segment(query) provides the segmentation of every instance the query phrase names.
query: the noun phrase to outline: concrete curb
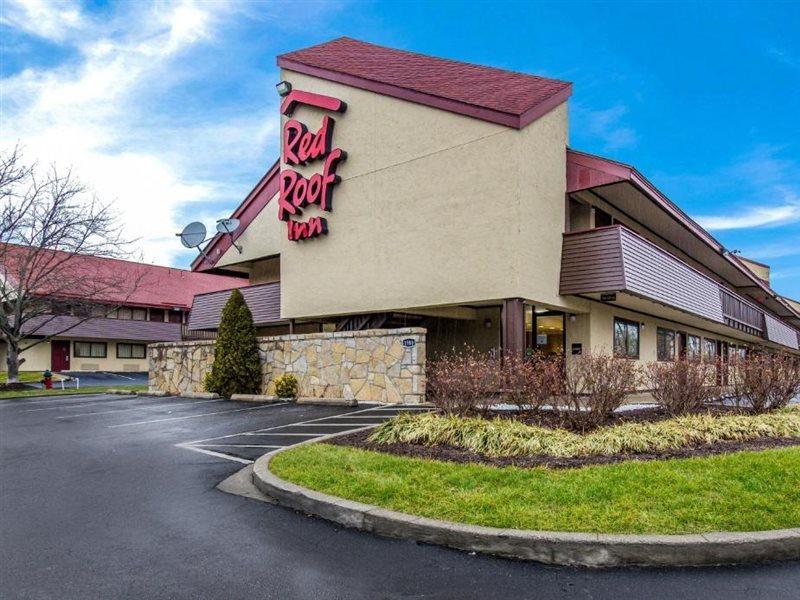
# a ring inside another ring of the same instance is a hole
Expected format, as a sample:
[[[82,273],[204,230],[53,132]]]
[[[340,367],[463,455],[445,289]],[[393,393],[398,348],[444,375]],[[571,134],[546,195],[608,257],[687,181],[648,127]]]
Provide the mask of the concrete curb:
[[[253,481],[257,488],[280,504],[345,526],[392,538],[407,539],[509,558],[559,565],[590,567],[645,566],[702,566],[800,559],[800,528],[749,532],[722,532],[688,535],[617,535],[501,529],[436,520],[389,510],[320,493],[283,480],[268,470],[272,457],[295,446],[277,450],[258,458],[253,467]],[[310,440],[299,445],[318,441]]]
[[[178,396],[182,398],[195,399],[216,399],[220,398],[220,395],[212,392],[181,392]]]
[[[358,402],[354,399],[350,400],[343,398],[331,398],[301,397],[296,400],[296,404],[309,405],[332,406],[342,406],[353,407],[358,406]]]
[[[146,391],[140,391],[136,394],[140,396],[155,397],[165,397],[169,395],[166,391],[156,390],[150,390]]]
[[[230,398],[231,401],[235,401],[259,403],[266,403],[264,404],[284,402],[287,400],[274,396],[251,394],[232,394]]]

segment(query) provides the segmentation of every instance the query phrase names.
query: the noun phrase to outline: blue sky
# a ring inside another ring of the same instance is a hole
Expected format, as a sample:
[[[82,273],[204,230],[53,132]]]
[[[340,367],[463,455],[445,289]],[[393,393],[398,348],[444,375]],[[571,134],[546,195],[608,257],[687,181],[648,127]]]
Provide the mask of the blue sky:
[[[173,234],[188,220],[212,221],[231,212],[278,154],[275,55],[343,35],[404,49],[573,81],[570,145],[634,164],[665,193],[709,229],[727,247],[773,265],[773,285],[781,294],[800,297],[800,3],[517,3],[422,2],[416,3],[328,2],[23,2],[4,0],[0,4],[2,146],[22,141],[29,157],[69,165],[104,198],[116,202],[131,233],[139,237],[146,260],[186,267],[192,255],[181,251]]]

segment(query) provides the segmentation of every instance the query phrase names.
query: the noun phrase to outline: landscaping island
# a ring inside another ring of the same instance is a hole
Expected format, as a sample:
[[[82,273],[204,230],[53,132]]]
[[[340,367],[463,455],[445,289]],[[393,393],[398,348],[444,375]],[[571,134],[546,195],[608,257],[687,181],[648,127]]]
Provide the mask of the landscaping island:
[[[549,563],[596,566],[627,565],[699,565],[800,558],[800,407],[789,402],[800,392],[800,366],[795,358],[757,355],[736,365],[737,387],[714,385],[716,365],[679,362],[650,368],[655,407],[630,409],[621,407],[638,374],[632,364],[608,357],[580,357],[578,374],[546,360],[495,361],[468,354],[432,366],[431,396],[436,410],[398,416],[375,428],[281,451],[258,460],[254,468],[254,482],[265,493],[294,508],[375,533]]]
[[[494,467],[482,464],[455,464],[443,461],[413,458],[323,443],[305,445],[279,454],[270,462],[270,470],[282,479],[326,494],[428,518],[499,528],[551,531],[634,534],[680,534],[725,531],[752,531],[800,527],[800,446],[754,452],[740,452],[710,457],[648,462],[633,461],[573,469]]]

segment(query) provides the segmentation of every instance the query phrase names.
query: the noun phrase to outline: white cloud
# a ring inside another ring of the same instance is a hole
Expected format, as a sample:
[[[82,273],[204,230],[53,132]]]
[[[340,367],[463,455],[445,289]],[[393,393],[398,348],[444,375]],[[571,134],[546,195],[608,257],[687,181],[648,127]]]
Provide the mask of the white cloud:
[[[711,197],[717,192],[715,188],[722,184],[740,189],[743,198],[749,202],[740,211],[718,215],[702,215],[694,218],[703,226],[712,230],[743,229],[761,227],[778,227],[800,222],[800,197],[797,165],[792,160],[783,159],[778,156],[782,148],[763,144],[758,146],[750,153],[718,172],[702,176],[692,176],[684,184],[691,182],[692,187],[703,189]]]
[[[638,136],[635,130],[622,124],[623,117],[627,114],[628,110],[624,105],[618,104],[607,109],[594,110],[576,101],[572,108],[572,116],[575,122],[574,128],[579,129],[603,141],[605,150],[610,151],[634,147],[638,141]]]
[[[730,216],[701,216],[695,217],[699,224],[709,230],[743,229],[748,228],[783,225],[800,219],[800,204],[788,204],[770,207],[759,207],[747,210],[741,214]]]
[[[76,4],[57,0],[3,0],[2,12],[0,14],[0,23],[53,42],[62,42],[75,33],[85,28],[87,24],[86,20]]]
[[[168,264],[181,260],[181,249],[174,235],[183,225],[191,206],[204,213],[209,202],[223,200],[233,207],[243,198],[242,189],[229,189],[230,181],[213,181],[208,168],[220,169],[263,152],[277,127],[277,113],[272,106],[260,106],[243,116],[197,114],[181,120],[141,106],[158,103],[158,94],[169,95],[176,81],[192,77],[191,53],[215,42],[215,30],[227,15],[228,5],[222,2],[197,3],[187,1],[176,4],[124,4],[126,12],[85,30],[72,40],[80,55],[79,61],[44,69],[29,68],[0,80],[3,110],[0,143],[4,148],[21,142],[27,158],[71,169],[104,200],[114,202],[129,237],[141,239],[140,247],[145,260]],[[40,3],[15,4],[4,19],[4,24],[50,39],[67,39],[55,24],[66,15],[67,25],[78,28],[90,20],[73,5]],[[20,24],[21,20],[39,16],[37,31]]]

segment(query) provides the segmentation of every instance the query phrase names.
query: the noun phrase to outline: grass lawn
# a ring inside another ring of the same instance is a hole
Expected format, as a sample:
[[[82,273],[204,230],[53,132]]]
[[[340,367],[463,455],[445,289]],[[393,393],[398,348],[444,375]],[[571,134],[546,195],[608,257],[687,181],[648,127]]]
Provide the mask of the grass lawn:
[[[800,447],[751,452],[744,452],[689,459],[620,463],[563,470],[504,468],[475,464],[461,464],[410,458],[319,443],[280,453],[271,463],[271,470],[283,479],[329,494],[403,512],[452,521],[503,528],[589,532],[669,534],[777,529],[800,527]]]
[[[19,374],[19,383],[37,383],[41,381],[43,377],[43,371],[21,371]],[[0,384],[7,384],[8,376],[7,372],[0,372]],[[60,381],[61,377],[57,374],[53,374],[53,381]]]
[[[4,399],[45,396],[50,396],[80,394],[99,393],[106,392],[110,386],[84,386],[79,389],[71,388],[67,388],[63,390],[55,387],[51,390],[37,389],[0,392],[0,400]],[[148,385],[118,385],[113,388],[134,391],[147,391]]]

